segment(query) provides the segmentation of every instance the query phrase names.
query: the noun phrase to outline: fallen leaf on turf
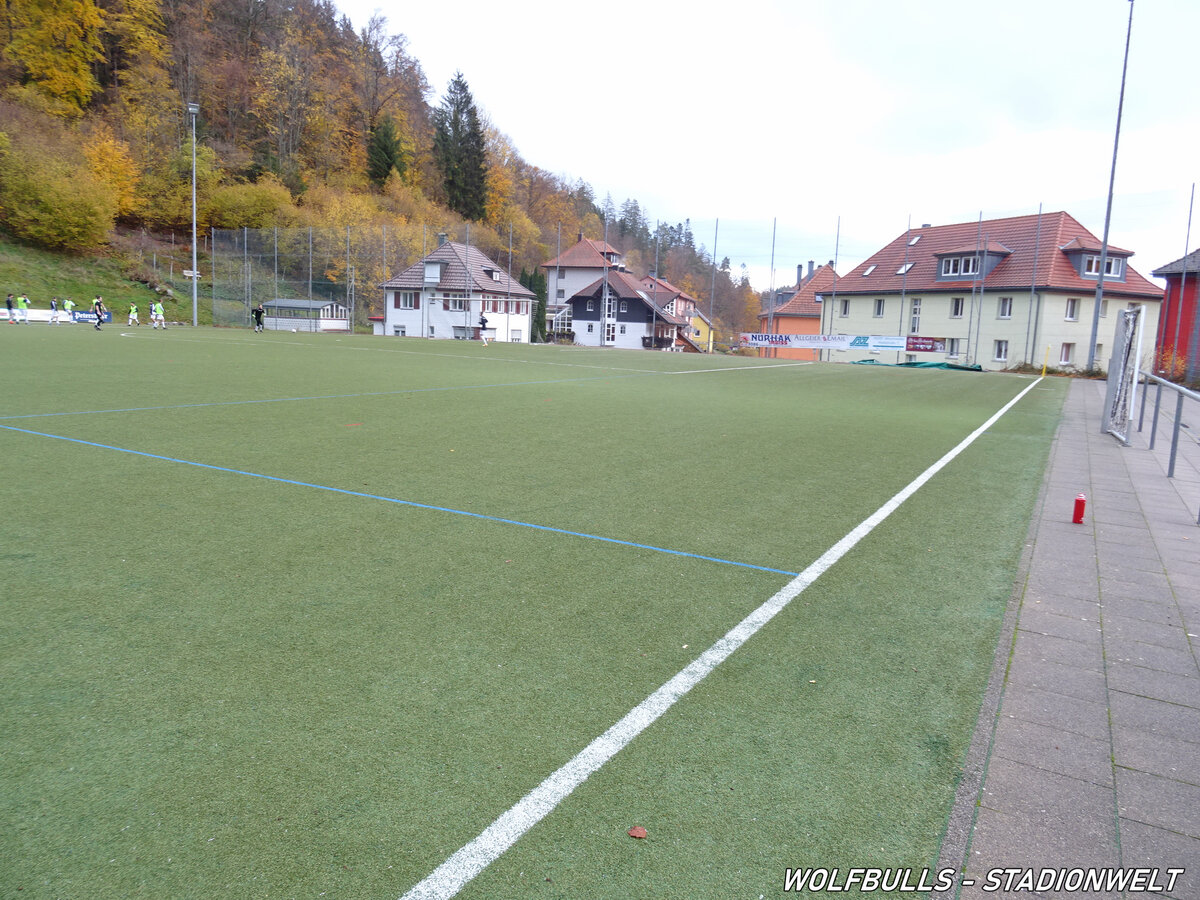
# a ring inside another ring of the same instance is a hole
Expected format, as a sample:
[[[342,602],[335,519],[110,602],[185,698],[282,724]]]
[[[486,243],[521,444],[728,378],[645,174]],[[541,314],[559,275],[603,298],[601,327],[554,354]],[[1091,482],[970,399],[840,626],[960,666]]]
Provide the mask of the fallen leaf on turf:
[[[647,837],[647,832],[645,828],[641,826],[635,826],[629,829],[628,834],[632,837],[638,839],[643,839]]]

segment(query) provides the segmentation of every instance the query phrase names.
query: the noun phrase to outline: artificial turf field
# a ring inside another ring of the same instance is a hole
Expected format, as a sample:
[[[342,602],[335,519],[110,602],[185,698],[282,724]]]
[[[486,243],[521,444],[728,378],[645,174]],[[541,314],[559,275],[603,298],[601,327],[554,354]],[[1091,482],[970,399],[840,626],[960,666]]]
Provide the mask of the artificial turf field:
[[[117,327],[0,327],[0,507],[0,757],[0,897],[400,898],[674,676],[1032,383],[1018,376],[507,344],[177,328],[164,332]],[[934,866],[1064,395],[1064,381],[1043,381],[708,675],[460,889],[459,898],[780,898],[789,866]]]

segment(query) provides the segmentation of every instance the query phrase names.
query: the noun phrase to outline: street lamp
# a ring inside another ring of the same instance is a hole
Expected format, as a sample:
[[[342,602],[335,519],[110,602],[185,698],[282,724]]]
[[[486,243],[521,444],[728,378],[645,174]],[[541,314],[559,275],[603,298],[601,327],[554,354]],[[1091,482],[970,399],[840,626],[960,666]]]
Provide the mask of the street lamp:
[[[1099,267],[1093,310],[1087,361],[1088,370],[1094,369],[1098,363],[1095,350],[1098,334],[1100,311],[1103,298],[1103,290],[1108,258],[1108,246],[1115,180],[1118,147],[1123,107],[1133,14],[1133,0],[1129,0],[1130,4],[1121,80],[1109,184]]]
[[[192,289],[193,327],[198,326],[198,280],[199,274],[197,266],[197,216],[196,193],[196,117],[199,112],[199,105],[195,103],[187,103],[187,110],[191,118],[192,168],[191,194],[192,212],[192,264],[190,274]]]

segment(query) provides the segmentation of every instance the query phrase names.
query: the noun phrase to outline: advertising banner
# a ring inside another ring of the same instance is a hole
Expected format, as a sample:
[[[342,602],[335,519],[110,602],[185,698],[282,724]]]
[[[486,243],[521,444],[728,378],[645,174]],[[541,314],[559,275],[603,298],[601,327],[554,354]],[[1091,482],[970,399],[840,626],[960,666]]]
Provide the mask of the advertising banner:
[[[843,335],[779,334],[757,333],[741,333],[738,346],[752,348],[821,349],[845,350],[850,348],[853,336]]]
[[[906,343],[906,350],[909,352],[935,352],[942,353],[946,352],[946,338],[908,336]]]
[[[904,336],[890,335],[843,335],[741,333],[738,346],[754,349],[759,348],[830,350],[905,351],[908,347],[908,340]],[[929,340],[941,340],[944,346],[944,339],[925,339]]]

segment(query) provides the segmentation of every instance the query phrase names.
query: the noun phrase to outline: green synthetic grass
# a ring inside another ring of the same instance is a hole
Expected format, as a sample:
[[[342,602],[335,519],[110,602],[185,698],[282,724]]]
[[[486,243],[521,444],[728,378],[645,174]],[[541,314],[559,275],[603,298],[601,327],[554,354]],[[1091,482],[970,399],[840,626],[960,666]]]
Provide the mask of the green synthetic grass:
[[[789,576],[363,497],[391,498],[797,573],[1029,383],[1010,376],[821,365],[768,368],[770,361],[510,345],[183,329],[170,330],[0,327],[1,421],[4,589],[0,610],[1,892],[20,897],[398,897],[785,584]],[[935,860],[1064,390],[1045,381],[986,435],[461,893],[460,897],[779,897],[788,865],[928,866]],[[650,831],[644,842],[625,835],[637,823]]]

